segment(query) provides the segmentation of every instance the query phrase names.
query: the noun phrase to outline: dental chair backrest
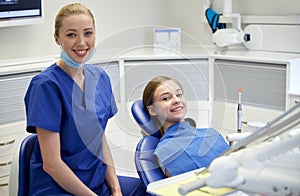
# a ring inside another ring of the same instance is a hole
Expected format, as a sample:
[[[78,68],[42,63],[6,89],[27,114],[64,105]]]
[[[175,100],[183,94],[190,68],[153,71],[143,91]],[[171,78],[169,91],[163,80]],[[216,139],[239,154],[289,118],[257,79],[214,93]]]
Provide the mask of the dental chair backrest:
[[[149,183],[166,178],[160,167],[153,163],[153,153],[159,141],[161,136],[160,132],[157,127],[151,119],[146,110],[143,106],[142,100],[137,100],[132,104],[131,111],[133,116],[137,123],[141,128],[144,136],[137,145],[135,155],[135,163],[138,174],[146,188]]]
[[[139,126],[141,127],[143,135],[149,136],[147,135],[149,135],[160,138],[161,136],[160,132],[155,124],[151,119],[151,118],[147,112],[143,105],[142,100],[138,100],[134,102],[131,108],[131,111],[134,118]]]

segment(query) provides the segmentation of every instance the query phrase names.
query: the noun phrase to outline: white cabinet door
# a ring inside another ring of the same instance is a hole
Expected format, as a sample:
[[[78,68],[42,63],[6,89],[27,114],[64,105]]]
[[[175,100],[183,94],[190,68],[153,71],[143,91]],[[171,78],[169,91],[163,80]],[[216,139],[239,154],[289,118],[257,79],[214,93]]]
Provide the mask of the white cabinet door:
[[[238,89],[242,88],[242,120],[245,124],[249,121],[257,121],[265,123],[273,119],[285,111],[286,101],[286,64],[244,61],[222,60],[216,59],[214,66],[214,99],[212,119],[213,126],[224,134],[237,131],[237,113],[238,93]],[[248,131],[244,123],[243,127],[243,131]]]

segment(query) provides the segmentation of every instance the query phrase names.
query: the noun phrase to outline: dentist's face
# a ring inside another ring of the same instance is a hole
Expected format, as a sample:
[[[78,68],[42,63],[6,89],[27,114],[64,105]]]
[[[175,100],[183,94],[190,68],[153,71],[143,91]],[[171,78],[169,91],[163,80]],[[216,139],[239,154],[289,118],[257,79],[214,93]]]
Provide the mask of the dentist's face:
[[[95,30],[92,18],[90,16],[83,14],[75,14],[67,17],[62,21],[62,26],[59,30],[59,37],[55,37],[56,41],[62,48],[75,62],[79,63],[83,63],[93,50],[95,45]]]
[[[186,113],[187,109],[187,106],[186,101],[183,95],[183,92],[179,85],[175,82],[171,80],[168,80],[161,85],[157,88],[154,94],[154,101],[152,105],[148,107],[149,113],[154,116],[157,116],[160,121],[164,124],[164,130],[165,130],[170,126],[177,122],[181,122],[184,121],[184,117]]]

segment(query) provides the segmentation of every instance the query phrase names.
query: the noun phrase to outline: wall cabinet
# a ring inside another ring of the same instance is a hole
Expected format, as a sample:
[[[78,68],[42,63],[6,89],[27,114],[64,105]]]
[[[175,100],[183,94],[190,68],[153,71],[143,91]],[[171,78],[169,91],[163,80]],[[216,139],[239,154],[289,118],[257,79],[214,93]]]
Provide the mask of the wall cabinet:
[[[214,89],[212,112],[212,126],[224,134],[236,132],[237,128],[237,114],[238,92],[239,87],[243,89],[242,96],[243,114],[242,118],[243,124],[243,131],[249,131],[246,123],[250,121],[256,121],[266,123],[277,117],[287,109],[292,106],[299,97],[289,93],[292,86],[297,86],[300,84],[291,83],[291,75],[299,74],[300,68],[296,74],[296,69],[291,70],[292,66],[299,66],[299,55],[295,55],[282,57],[281,55],[274,53],[264,53],[267,55],[262,57],[263,51],[261,54],[253,52],[241,53],[238,52],[234,55],[216,55],[212,57],[211,64],[214,77],[213,83]]]
[[[265,63],[255,62],[251,62],[227,60],[222,60],[216,59],[214,65],[214,100],[236,103],[238,102],[238,89],[242,87],[242,100],[244,104],[249,105],[268,108],[279,110],[285,110],[286,98],[286,64]]]

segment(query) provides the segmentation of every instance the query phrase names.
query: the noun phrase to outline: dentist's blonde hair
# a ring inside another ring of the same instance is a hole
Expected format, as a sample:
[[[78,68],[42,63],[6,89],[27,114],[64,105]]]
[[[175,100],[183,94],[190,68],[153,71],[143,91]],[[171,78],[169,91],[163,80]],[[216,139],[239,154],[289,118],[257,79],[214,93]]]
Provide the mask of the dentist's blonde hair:
[[[72,4],[68,4],[62,7],[57,14],[55,20],[55,27],[54,25],[55,31],[55,36],[59,37],[59,31],[62,26],[62,23],[64,19],[65,18],[72,15],[77,14],[84,14],[91,17],[93,22],[94,28],[95,26],[95,22],[94,17],[90,9],[89,9],[85,6],[79,3],[70,3]]]

